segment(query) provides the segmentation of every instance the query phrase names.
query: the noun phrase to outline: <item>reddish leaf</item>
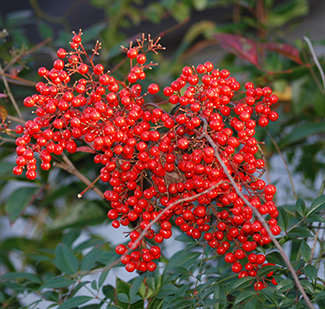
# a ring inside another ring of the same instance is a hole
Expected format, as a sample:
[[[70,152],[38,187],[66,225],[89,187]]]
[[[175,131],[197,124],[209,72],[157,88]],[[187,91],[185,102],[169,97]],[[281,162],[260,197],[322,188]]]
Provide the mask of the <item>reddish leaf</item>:
[[[257,48],[257,44],[252,40],[238,35],[230,34],[214,34],[214,36],[218,41],[222,48],[223,48],[229,52],[234,54],[242,59],[247,60],[259,68],[258,61]]]
[[[8,114],[6,109],[2,106],[0,106],[0,117],[4,123],[5,119],[6,120]]]
[[[95,153],[95,151],[89,147],[87,146],[80,146],[82,147],[78,147],[76,151],[79,152],[94,153]]]
[[[8,96],[2,93],[0,93],[0,98],[4,98]]]
[[[298,49],[295,47],[291,45],[282,43],[270,42],[266,42],[268,43],[260,43],[259,46],[266,49],[274,51],[281,54],[286,57],[299,64],[303,64],[303,63],[300,57],[300,53]]]

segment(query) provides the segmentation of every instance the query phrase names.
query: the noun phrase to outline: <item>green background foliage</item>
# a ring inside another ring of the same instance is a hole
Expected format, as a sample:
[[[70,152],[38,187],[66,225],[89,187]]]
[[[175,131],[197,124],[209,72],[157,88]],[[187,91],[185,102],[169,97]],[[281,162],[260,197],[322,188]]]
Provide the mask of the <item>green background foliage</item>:
[[[185,65],[196,64],[212,59],[215,66],[228,69],[240,82],[251,81],[256,85],[271,86],[280,99],[276,109],[280,116],[277,122],[258,132],[267,162],[268,177],[281,161],[279,152],[288,163],[294,185],[298,182],[303,189],[294,191],[290,185],[278,187],[278,196],[288,195],[286,204],[279,198],[279,224],[283,231],[278,240],[284,246],[304,288],[316,308],[325,308],[324,269],[324,213],[325,203],[323,174],[325,169],[324,160],[325,107],[324,100],[325,89],[311,49],[301,37],[290,43],[285,37],[309,13],[310,5],[307,0],[261,1],[162,0],[153,2],[92,0],[86,3],[101,12],[102,19],[84,29],[83,43],[91,49],[96,39],[104,43],[100,55],[96,60],[112,70],[117,77],[125,76],[125,68],[116,66],[125,60],[120,47],[139,37],[142,31],[149,32],[156,29],[152,36],[160,35],[167,52],[161,52],[151,60],[161,63],[150,74],[149,81],[169,85]],[[306,308],[306,302],[300,297],[291,275],[281,256],[271,245],[265,249],[268,253],[268,261],[276,265],[261,269],[259,276],[274,270],[278,286],[271,285],[258,293],[253,289],[252,278],[238,278],[211,248],[182,234],[175,238],[181,249],[172,255],[164,248],[160,265],[154,273],[141,274],[129,280],[115,279],[113,269],[122,265],[109,266],[118,259],[112,243],[98,232],[97,226],[109,230],[106,214],[110,207],[93,192],[87,193],[81,200],[75,196],[86,187],[76,177],[59,168],[52,168],[50,172],[44,172],[33,182],[12,174],[14,149],[13,134],[0,125],[0,223],[6,231],[0,237],[0,308],[122,308],[126,309],[211,308]],[[37,70],[40,65],[51,65],[58,47],[66,47],[71,39],[71,26],[70,17],[78,7],[74,4],[59,16],[43,12],[39,2],[30,0],[30,8],[12,12],[0,18],[0,38],[0,106],[0,117],[5,121],[12,120],[11,130],[20,118],[19,111],[26,120],[33,116],[22,105],[24,97],[34,93],[35,82],[39,80]],[[69,157],[79,171],[90,179],[95,179],[99,171],[88,153],[78,153]],[[219,10],[226,13],[222,18],[208,14]],[[312,42],[314,46],[324,46],[324,39]],[[176,44],[168,52],[168,44],[176,40]],[[324,59],[318,56],[319,65],[324,68]],[[36,36],[30,36],[28,30],[36,30]],[[99,184],[99,188],[105,190],[105,185]]]

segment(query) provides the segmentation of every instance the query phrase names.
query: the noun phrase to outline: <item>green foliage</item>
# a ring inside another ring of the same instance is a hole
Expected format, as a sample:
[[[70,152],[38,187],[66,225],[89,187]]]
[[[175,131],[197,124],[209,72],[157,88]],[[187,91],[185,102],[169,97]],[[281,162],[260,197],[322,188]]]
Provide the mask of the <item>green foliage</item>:
[[[11,160],[15,145],[11,142],[2,143],[3,139],[13,137],[0,129],[0,213],[2,222],[8,218],[14,229],[23,226],[33,226],[33,232],[0,239],[0,264],[2,272],[0,278],[0,303],[6,304],[7,308],[36,308],[41,299],[50,307],[62,309],[75,308],[123,308],[127,309],[210,308],[306,308],[306,304],[302,299],[282,256],[270,245],[266,249],[268,263],[275,263],[258,271],[261,277],[273,271],[278,284],[274,285],[268,281],[268,287],[258,292],[254,288],[255,278],[247,277],[238,279],[215,251],[206,247],[202,250],[203,242],[194,240],[181,233],[175,240],[181,249],[169,258],[165,255],[156,272],[142,274],[126,282],[116,277],[112,269],[121,265],[106,267],[118,259],[113,246],[100,236],[93,233],[90,227],[104,222],[109,205],[90,194],[85,194],[82,200],[75,198],[86,186],[65,171],[58,169],[43,173],[37,181],[32,183],[10,174],[13,166]],[[318,74],[309,50],[304,44],[299,42],[294,46],[284,40],[281,30],[309,13],[309,5],[307,0],[291,0],[277,6],[275,1],[264,1],[265,16],[258,15],[256,1],[185,1],[163,0],[154,2],[91,0],[92,5],[104,11],[107,18],[84,30],[83,42],[91,44],[96,38],[104,44],[97,61],[112,67],[124,60],[119,48],[140,36],[134,33],[129,38],[125,31],[145,21],[160,24],[169,16],[175,23],[182,22],[196,11],[204,12],[221,6],[232,5],[239,7],[240,15],[232,18],[238,21],[220,23],[216,20],[200,20],[189,27],[174,54],[169,58],[159,55],[160,68],[151,73],[152,80],[164,80],[168,86],[175,76],[175,72],[188,62],[188,57],[201,58],[202,47],[219,44],[226,52],[218,66],[226,65],[231,72],[243,72],[253,79],[256,85],[271,84],[280,98],[280,122],[270,127],[269,131],[290,165],[293,176],[303,178],[306,192],[300,192],[290,205],[279,205],[278,225],[285,231],[277,238],[288,247],[289,257],[299,276],[300,282],[315,306],[325,308],[324,280],[319,270],[324,261],[323,239],[319,235],[324,228],[325,188],[316,188],[316,179],[324,173],[324,92],[318,81]],[[7,29],[9,34],[5,42],[0,35],[0,65],[7,75],[18,73],[19,80],[5,75],[23,116],[28,117],[22,103],[23,97],[33,94],[39,62],[71,40],[70,33],[61,30],[57,35],[48,20],[34,17],[32,11],[15,11],[0,20],[0,30]],[[93,180],[99,171],[86,155],[74,155],[76,168]],[[8,90],[1,82],[0,104],[10,116],[19,116],[8,95]],[[41,40],[54,39],[36,47],[27,39],[25,25],[35,24]],[[273,142],[261,131],[267,143],[262,147],[268,161],[278,152]],[[33,295],[38,300],[27,305],[20,299],[23,294]],[[15,188],[9,196],[6,192],[9,186]],[[99,274],[96,279],[89,279],[88,274]],[[78,241],[81,234],[86,237],[82,243]],[[17,254],[19,267],[13,259]],[[325,60],[319,59],[323,67]],[[162,41],[167,47],[169,41]]]

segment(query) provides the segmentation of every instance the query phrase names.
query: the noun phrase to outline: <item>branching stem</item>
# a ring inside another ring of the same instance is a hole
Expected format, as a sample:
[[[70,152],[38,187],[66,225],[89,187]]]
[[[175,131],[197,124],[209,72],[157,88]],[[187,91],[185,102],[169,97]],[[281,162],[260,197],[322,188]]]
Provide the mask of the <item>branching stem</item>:
[[[279,243],[272,233],[266,221],[254,206],[247,200],[243,194],[239,189],[236,183],[233,178],[228,171],[227,167],[220,156],[218,147],[207,133],[204,132],[202,135],[206,138],[214,150],[215,151],[215,155],[219,163],[222,167],[224,172],[233,186],[236,192],[244,202],[248,206],[251,208],[254,214],[262,224],[268,233],[269,236],[279,251],[283,258],[290,271],[299,290],[303,296],[307,304],[310,309],[315,309],[312,304],[303,287],[300,282],[296,272],[287,256]],[[201,119],[205,122],[205,129],[207,126],[207,122],[205,118]]]

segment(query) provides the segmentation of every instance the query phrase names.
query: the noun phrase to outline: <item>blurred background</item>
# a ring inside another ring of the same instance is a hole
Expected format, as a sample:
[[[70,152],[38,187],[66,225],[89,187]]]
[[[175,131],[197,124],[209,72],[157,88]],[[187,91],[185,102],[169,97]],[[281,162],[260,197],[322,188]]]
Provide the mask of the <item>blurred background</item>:
[[[40,80],[37,71],[38,67],[45,66],[49,69],[56,57],[56,50],[61,47],[68,48],[73,31],[83,30],[83,41],[88,49],[92,48],[98,39],[103,45],[96,62],[101,63],[108,69],[124,63],[125,55],[119,46],[126,46],[144,33],[162,37],[161,44],[167,48],[151,58],[160,65],[153,69],[148,80],[167,86],[177,77],[184,65],[196,65],[210,60],[219,69],[227,68],[240,83],[251,81],[257,86],[270,86],[279,97],[276,109],[280,116],[277,122],[258,132],[260,140],[266,140],[263,149],[268,163],[265,180],[278,186],[277,203],[292,208],[298,196],[307,200],[315,199],[324,177],[325,89],[323,77],[325,46],[325,0],[165,0],[157,1],[105,0],[7,1],[1,0],[0,7],[0,104],[12,119],[11,129],[23,118],[32,119],[30,111],[25,109],[22,102],[26,96],[34,93],[35,82]],[[107,264],[109,257],[114,259],[112,243],[123,241],[123,232],[109,229],[106,214],[109,206],[92,192],[87,193],[81,201],[75,197],[85,187],[77,178],[58,168],[52,168],[50,172],[42,172],[35,183],[11,174],[14,163],[14,141],[0,126],[0,274],[8,271],[31,270],[43,275],[57,271],[49,262],[58,243],[62,242],[73,247],[82,256],[95,245],[102,244],[106,254],[98,263]],[[92,181],[99,174],[99,167],[92,163],[92,156],[79,153],[69,156],[77,168]],[[118,77],[126,74],[128,68],[122,66],[114,73]],[[17,216],[12,208],[15,203],[20,203],[21,216]],[[175,244],[166,252],[166,256],[172,256]],[[7,118],[2,108],[0,115],[2,119]],[[105,191],[105,185],[99,184],[100,188]],[[110,285],[116,279],[112,275]]]

